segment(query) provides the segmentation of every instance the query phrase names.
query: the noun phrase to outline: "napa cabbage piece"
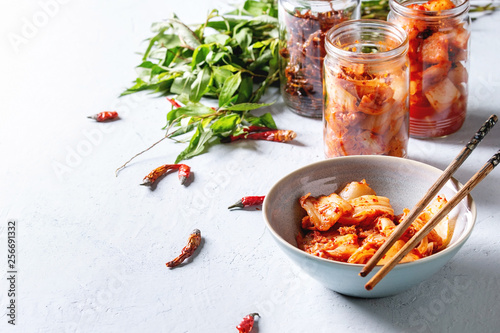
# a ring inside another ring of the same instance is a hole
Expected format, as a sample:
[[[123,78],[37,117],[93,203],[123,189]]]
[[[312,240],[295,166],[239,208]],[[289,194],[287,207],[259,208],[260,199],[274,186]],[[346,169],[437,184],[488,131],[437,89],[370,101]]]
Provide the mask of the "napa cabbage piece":
[[[339,196],[343,198],[345,200],[349,200],[365,195],[376,195],[376,192],[367,184],[365,179],[363,179],[363,180],[359,182],[355,181],[349,183],[339,192]]]
[[[352,214],[347,214],[340,217],[338,222],[343,225],[358,225],[366,221],[371,222],[380,216],[388,216],[392,218],[394,215],[394,211],[388,198],[374,195],[362,195],[362,196],[349,200],[349,203],[353,208]]]
[[[317,230],[326,231],[330,229],[338,220],[342,216],[350,213],[353,209],[351,205],[337,194],[333,193],[327,196],[321,196],[318,198],[312,197],[309,193],[300,198],[300,204],[307,212],[310,222],[315,226]]]
[[[461,95],[460,91],[459,91],[449,78],[446,78],[425,92],[425,96],[426,96],[430,104],[435,110],[437,112],[442,112],[448,109],[455,103],[458,101]]]
[[[307,214],[302,221],[302,226],[305,233],[297,236],[297,244],[299,248],[313,255],[332,260],[360,264],[366,264],[392,233],[399,223],[404,220],[409,213],[409,209],[404,209],[402,214],[396,216],[388,198],[377,195],[364,179],[360,181],[350,182],[338,192],[316,198],[309,193],[300,199],[301,206],[306,210]],[[422,241],[405,256],[400,262],[411,262],[438,252],[445,248],[449,243],[453,234],[456,220],[446,216]],[[431,202],[405,232],[386,253],[378,264],[383,264],[391,259],[418,231],[422,229],[447,202],[443,195],[439,195]]]
[[[329,66],[325,73],[324,137],[325,145],[325,156],[330,157],[356,155],[386,155],[402,157],[406,155],[406,151],[408,139],[408,121],[409,117],[408,100],[408,67],[405,61],[401,61],[396,64],[391,62],[391,66],[382,68],[365,64],[354,64],[334,66]]]

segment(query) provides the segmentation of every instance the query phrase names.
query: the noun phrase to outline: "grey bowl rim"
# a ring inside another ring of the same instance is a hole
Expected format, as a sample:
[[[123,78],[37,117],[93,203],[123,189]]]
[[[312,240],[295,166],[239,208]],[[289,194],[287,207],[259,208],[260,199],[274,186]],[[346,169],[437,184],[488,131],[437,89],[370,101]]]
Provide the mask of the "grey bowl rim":
[[[271,225],[267,217],[269,196],[276,188],[280,183],[309,168],[323,164],[335,163],[339,161],[351,159],[355,160],[376,159],[383,159],[394,160],[399,162],[415,164],[420,167],[432,169],[435,172],[442,173],[443,170],[428,164],[418,161],[410,159],[383,155],[355,155],[351,156],[344,156],[327,159],[311,163],[301,167],[289,173],[278,180],[269,190],[264,199],[262,208],[263,214],[267,229],[271,232],[274,238],[287,248],[301,256],[322,262],[334,266],[338,265],[361,269],[365,264],[356,264],[336,261],[315,256],[297,248],[286,241],[277,233]],[[458,251],[469,237],[476,224],[477,216],[477,209],[475,201],[470,194],[465,198],[470,204],[468,207],[470,211],[472,219],[470,225],[460,236],[454,243],[439,252],[424,258],[410,262],[397,264],[393,269],[397,270],[414,265],[422,265],[429,261],[435,260],[453,251]],[[463,187],[463,184],[453,177],[449,178],[457,185],[457,190]],[[380,268],[383,266],[379,264],[374,268]]]

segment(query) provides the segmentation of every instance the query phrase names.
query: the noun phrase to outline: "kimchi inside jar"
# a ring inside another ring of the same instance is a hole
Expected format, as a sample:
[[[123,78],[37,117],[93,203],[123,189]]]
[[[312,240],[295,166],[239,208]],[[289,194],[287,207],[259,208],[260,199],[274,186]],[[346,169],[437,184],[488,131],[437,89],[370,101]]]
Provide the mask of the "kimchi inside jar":
[[[324,42],[327,31],[335,25],[350,19],[359,18],[359,0],[279,0],[280,41],[280,69],[281,91],[284,101],[290,110],[300,115],[317,118],[321,118],[323,109],[323,84],[322,80],[323,62],[326,53]]]
[[[459,130],[465,121],[468,95],[468,69],[470,30],[470,26],[468,14],[469,6],[469,0],[431,0],[427,2],[410,0],[390,0],[391,11],[387,19],[401,27],[408,33],[409,38],[410,82],[410,133],[412,137],[425,138],[446,136]]]
[[[340,24],[328,32],[325,43],[327,52],[324,63],[324,91],[325,95],[323,121],[324,125],[324,142],[325,154],[327,158],[352,155],[387,155],[406,158],[409,135],[409,76],[407,54],[408,44],[407,35],[402,29],[391,23],[374,20],[355,20]]]

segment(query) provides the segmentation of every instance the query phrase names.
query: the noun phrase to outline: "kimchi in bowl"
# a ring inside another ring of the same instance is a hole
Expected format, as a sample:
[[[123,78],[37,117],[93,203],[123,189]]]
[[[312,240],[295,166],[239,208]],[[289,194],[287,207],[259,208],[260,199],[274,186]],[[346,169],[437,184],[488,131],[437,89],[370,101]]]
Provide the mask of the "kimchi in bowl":
[[[411,209],[423,196],[440,175],[442,171],[432,166],[412,160],[387,156],[368,155],[360,156],[337,157],[314,163],[301,168],[284,177],[273,186],[266,196],[263,205],[263,214],[269,230],[278,245],[292,261],[312,277],[328,288],[342,294],[358,297],[385,297],[400,293],[426,280],[442,268],[458,251],[469,237],[475,224],[476,214],[475,204],[471,196],[465,197],[448,215],[449,220],[454,224],[454,230],[448,245],[438,252],[414,261],[397,264],[370,292],[363,287],[381,266],[377,265],[368,276],[363,278],[358,275],[364,265],[331,260],[307,253],[299,248],[297,242],[306,231],[302,228],[302,220],[307,214],[299,202],[300,198],[310,193],[316,197],[337,192],[350,182],[365,180],[378,196],[388,197],[396,215],[401,214],[405,208]],[[450,179],[438,193],[450,200],[462,185],[454,179]]]

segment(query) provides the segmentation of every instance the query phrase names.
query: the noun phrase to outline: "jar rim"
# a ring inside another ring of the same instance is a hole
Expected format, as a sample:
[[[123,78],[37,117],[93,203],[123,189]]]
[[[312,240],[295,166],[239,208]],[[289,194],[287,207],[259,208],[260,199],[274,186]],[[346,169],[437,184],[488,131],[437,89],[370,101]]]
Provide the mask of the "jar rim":
[[[394,11],[399,14],[409,17],[418,17],[419,19],[430,20],[437,20],[445,18],[450,18],[454,17],[459,16],[468,11],[470,7],[470,0],[463,0],[460,4],[453,8],[440,11],[427,11],[409,8],[401,3],[411,2],[411,0],[389,0],[390,9]]]
[[[294,2],[303,3],[313,4],[318,3],[331,3],[333,4],[338,3],[342,3],[347,2],[344,0],[294,0]],[[356,2],[360,2],[360,0],[356,0]],[[279,0],[282,1],[284,0]]]
[[[362,0],[279,0],[280,5],[291,10],[295,11],[297,5],[301,9],[312,9],[310,10],[321,12],[333,10],[339,10],[356,5],[355,7],[358,8]]]
[[[328,54],[333,54],[341,58],[351,60],[356,60],[357,62],[366,63],[385,61],[398,57],[408,51],[408,35],[403,29],[394,23],[380,20],[370,19],[359,19],[346,21],[332,27],[327,33],[325,39],[325,48]],[[354,25],[375,28],[380,28],[387,33],[390,33],[400,41],[399,45],[392,49],[385,51],[374,53],[359,53],[345,50],[332,43],[335,37],[347,31],[352,30]]]

